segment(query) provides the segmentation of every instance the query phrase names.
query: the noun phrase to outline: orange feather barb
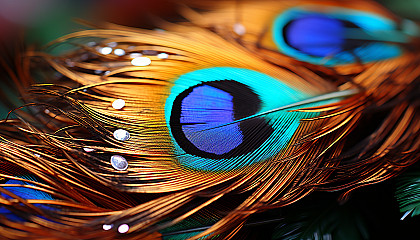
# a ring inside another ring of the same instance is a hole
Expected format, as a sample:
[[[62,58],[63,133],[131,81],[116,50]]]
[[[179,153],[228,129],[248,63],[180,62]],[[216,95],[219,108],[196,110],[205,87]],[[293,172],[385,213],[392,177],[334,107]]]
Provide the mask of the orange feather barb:
[[[342,191],[341,199],[346,199],[351,190],[383,181],[400,173],[419,159],[419,98],[420,28],[413,22],[399,18],[371,1],[268,1],[216,1],[185,2],[181,11],[187,21],[180,23],[163,23],[157,30],[137,29],[111,24],[103,24],[62,37],[51,43],[45,51],[27,50],[25,58],[18,58],[16,75],[12,74],[26,104],[13,111],[0,125],[0,236],[6,239],[235,239],[242,234],[249,218],[258,213],[292,204],[315,191]],[[65,45],[73,49],[55,57],[47,52]]]

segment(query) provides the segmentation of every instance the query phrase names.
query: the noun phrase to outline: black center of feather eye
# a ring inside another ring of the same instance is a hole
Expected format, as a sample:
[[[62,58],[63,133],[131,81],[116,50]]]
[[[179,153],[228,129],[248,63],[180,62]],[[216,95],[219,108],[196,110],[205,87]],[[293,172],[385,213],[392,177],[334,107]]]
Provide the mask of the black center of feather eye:
[[[254,92],[246,85],[233,80],[219,80],[204,83],[190,87],[181,93],[176,97],[171,111],[170,124],[172,134],[178,144],[186,153],[205,158],[219,159],[224,158],[230,158],[248,153],[256,149],[270,136],[273,131],[272,127],[268,124],[264,118],[259,117],[237,122],[234,121],[250,116],[258,112],[261,107],[261,101],[258,95]]]

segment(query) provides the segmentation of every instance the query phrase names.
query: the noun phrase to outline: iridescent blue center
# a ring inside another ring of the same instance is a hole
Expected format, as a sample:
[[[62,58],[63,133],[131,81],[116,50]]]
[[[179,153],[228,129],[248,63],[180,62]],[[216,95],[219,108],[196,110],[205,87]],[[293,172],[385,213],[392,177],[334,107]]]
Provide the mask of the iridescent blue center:
[[[344,37],[345,33],[345,27],[342,21],[322,15],[310,15],[292,21],[285,29],[285,37],[289,45],[301,51],[314,56],[324,57],[338,53],[342,51],[345,41]]]
[[[259,72],[250,69],[227,67],[213,67],[185,73],[175,80],[170,94],[166,100],[165,115],[167,125],[173,146],[173,151],[175,159],[181,166],[202,171],[228,171],[248,166],[255,163],[268,160],[274,157],[287,147],[299,126],[301,119],[315,117],[320,113],[290,112],[294,108],[283,111],[266,112],[306,99],[311,96],[306,93],[290,87],[280,80]],[[330,102],[318,102],[299,107],[310,107],[315,105],[326,104]]]
[[[186,152],[202,157],[217,159],[237,156],[254,150],[271,135],[272,129],[263,118],[256,118],[245,121],[235,122],[237,120],[254,114],[261,108],[261,102],[258,96],[247,86],[236,81],[228,80],[220,80],[207,82],[190,87],[176,97],[172,111],[170,123],[173,134],[178,143]]]
[[[234,121],[234,114],[233,97],[229,93],[211,86],[206,85],[194,88],[191,93],[182,100],[181,117],[180,122],[182,126],[182,130],[188,140],[196,146],[199,150],[220,155],[228,152],[240,145],[243,141],[243,136],[238,123],[231,124],[221,128],[217,128],[217,126],[223,125]],[[215,129],[205,130],[215,127]],[[215,146],[214,142],[219,143]]]
[[[279,51],[301,61],[305,61],[310,63],[331,66],[360,62],[363,63],[382,60],[400,56],[403,50],[400,43],[406,43],[409,39],[404,32],[401,31],[398,24],[393,20],[377,15],[362,11],[358,11],[345,8],[325,7],[323,11],[319,11],[308,6],[292,8],[278,14],[273,23],[271,28],[273,40]]]

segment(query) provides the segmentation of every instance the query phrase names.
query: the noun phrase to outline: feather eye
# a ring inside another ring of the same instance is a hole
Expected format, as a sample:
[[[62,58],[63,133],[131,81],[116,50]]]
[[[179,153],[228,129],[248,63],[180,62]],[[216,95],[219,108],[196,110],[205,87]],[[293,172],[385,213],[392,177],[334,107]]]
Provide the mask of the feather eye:
[[[236,44],[228,42],[218,35],[200,28],[190,28],[188,32],[171,32],[136,30],[112,25],[112,29],[103,29],[82,31],[59,39],[56,43],[77,43],[80,48],[65,55],[56,57],[40,53],[29,53],[33,57],[40,57],[64,76],[53,84],[35,84],[29,93],[45,114],[39,121],[45,125],[42,131],[24,122],[16,131],[26,133],[42,149],[48,149],[41,163],[30,161],[27,168],[40,175],[61,195],[76,198],[77,204],[69,202],[69,198],[62,197],[54,203],[75,207],[58,213],[57,221],[68,227],[68,218],[79,227],[92,229],[94,233],[107,234],[101,226],[129,224],[131,231],[141,236],[181,222],[185,219],[200,217],[200,212],[212,212],[218,206],[233,201],[229,194],[239,195],[226,211],[221,212],[213,225],[200,234],[204,236],[222,232],[232,224],[240,224],[253,212],[270,203],[281,205],[288,204],[308,194],[313,189],[299,186],[321,183],[338,162],[318,160],[337,155],[342,147],[341,139],[357,120],[359,115],[343,109],[359,107],[359,98],[351,97],[359,92],[350,86],[347,90],[339,91],[335,85],[302,66],[285,64],[280,68],[255,56]],[[17,147],[7,142],[2,148],[9,151],[26,151],[27,139],[23,137]],[[53,181],[48,172],[59,172],[63,181]],[[141,194],[136,205],[125,201],[132,195]],[[93,37],[99,39],[96,44],[80,44],[85,38],[88,42]],[[6,161],[16,162],[21,158],[7,156]],[[98,208],[91,207],[99,201],[93,195],[102,197]],[[83,203],[90,207],[78,213]],[[245,192],[254,196],[250,198],[241,196]],[[114,103],[121,98],[123,106]],[[84,192],[83,196],[77,193],[73,188]],[[99,206],[116,211],[102,210]],[[98,194],[106,190],[107,195]]]
[[[303,6],[289,9],[277,15],[270,29],[275,43],[279,51],[283,53],[299,60],[321,65],[332,66],[355,63],[359,62],[364,63],[383,60],[400,56],[404,52],[403,44],[408,44],[413,36],[419,32],[418,28],[410,29],[410,26],[417,27],[412,23],[405,21],[400,24],[392,20],[373,13],[337,7],[324,7],[320,9],[315,6]]]
[[[364,64],[400,57],[409,50],[416,38],[420,37],[420,29],[414,22],[396,17],[375,2],[366,0],[361,0],[356,2],[344,1],[331,1],[327,0],[317,1],[272,1],[268,0],[256,2],[246,1],[240,2],[238,7],[227,1],[223,1],[215,7],[208,3],[197,3],[198,7],[205,9],[216,9],[209,12],[205,12],[200,15],[194,14],[190,11],[184,11],[187,18],[199,25],[214,29],[227,39],[237,38],[245,46],[269,60],[273,58],[282,58],[277,62],[286,61],[291,61],[281,56],[274,56],[275,51],[298,60],[317,65],[321,65],[329,67],[338,67],[363,63]],[[242,32],[237,31],[237,26],[242,26]]]
[[[181,165],[191,167],[195,169],[216,171],[221,170],[232,170],[271,158],[287,146],[298,126],[301,119],[314,117],[320,115],[316,113],[288,112],[291,108],[282,111],[256,116],[259,114],[309,98],[307,94],[292,88],[269,76],[255,71],[241,68],[220,67],[197,70],[181,75],[174,83],[169,96],[166,101],[166,119],[171,135],[175,142],[175,153]],[[303,105],[299,107],[311,107],[328,103],[332,101],[324,101],[320,103]],[[253,119],[248,117],[256,115]]]
[[[118,44],[116,48],[125,50],[126,56],[117,58],[105,55],[96,60],[92,59],[85,63],[79,62],[77,66],[58,70],[82,84],[88,84],[82,88],[92,90],[92,94],[98,91],[107,96],[124,99],[127,106],[121,111],[103,110],[94,101],[82,100],[83,108],[89,109],[90,115],[102,115],[108,119],[105,123],[115,129],[125,129],[130,133],[129,146],[144,151],[144,158],[165,156],[168,161],[163,168],[176,169],[172,171],[175,176],[184,172],[197,176],[204,173],[189,170],[213,172],[238,170],[245,167],[274,158],[286,149],[295,135],[301,120],[319,116],[320,112],[301,112],[292,110],[325,105],[339,101],[343,97],[335,96],[328,99],[303,102],[334,90],[334,86],[309,72],[312,77],[303,79],[291,71],[273,68],[270,64],[257,59],[233,45],[226,46],[226,42],[215,35],[206,33],[207,40],[201,42],[197,51],[197,42],[194,48],[180,42],[164,42],[160,45],[148,46],[148,38],[155,40],[170,38],[180,38],[178,34],[149,32],[146,34],[138,33],[137,43],[130,39],[132,46],[124,46],[125,38],[107,39]],[[88,68],[108,66],[119,65],[118,70],[106,69],[108,82],[103,80],[103,76],[90,72]],[[149,66],[132,67],[133,61],[139,58],[152,59]],[[165,49],[168,58],[162,59],[147,55],[151,53],[158,55],[157,49]],[[115,34],[111,31],[102,30],[101,34]],[[186,187],[182,180],[174,184]],[[99,46],[94,50],[100,52],[103,47]],[[137,48],[143,50],[135,52],[129,50]],[[86,37],[96,32],[85,32]],[[211,52],[218,52],[217,57],[212,55]],[[138,77],[128,81],[127,77]],[[215,179],[219,179],[221,175],[214,175]],[[225,44],[218,46],[217,41]],[[316,79],[317,83],[308,83]],[[158,184],[163,186],[165,180]],[[183,43],[189,39],[182,39]],[[315,85],[322,87],[316,89]],[[143,112],[142,107],[148,111]],[[135,58],[130,61],[130,56]]]

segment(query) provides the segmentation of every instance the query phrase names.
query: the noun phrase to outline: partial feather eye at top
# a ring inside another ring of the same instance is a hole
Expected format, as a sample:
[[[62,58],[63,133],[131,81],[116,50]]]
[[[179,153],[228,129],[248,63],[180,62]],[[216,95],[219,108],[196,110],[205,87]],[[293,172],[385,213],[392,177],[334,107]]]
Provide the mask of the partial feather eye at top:
[[[352,1],[307,1],[303,0],[295,1],[267,1],[258,2],[246,1],[240,1],[236,5],[227,1],[215,6],[206,3],[196,4],[203,9],[216,9],[212,11],[202,13],[203,18],[196,16],[190,12],[186,11],[185,15],[195,23],[214,29],[222,35],[229,39],[233,38],[240,39],[241,44],[253,50],[269,60],[275,57],[273,52],[278,52],[300,61],[331,67],[339,67],[351,64],[370,63],[400,57],[412,48],[413,44],[420,35],[419,27],[414,22],[396,17],[375,2],[366,0]],[[234,29],[238,25],[244,29],[240,32]],[[283,61],[289,61],[280,56],[276,56]]]
[[[402,22],[400,26],[394,21],[372,13],[343,8],[331,7],[320,8],[320,11],[310,9],[318,9],[315,7],[309,6],[289,9],[277,15],[271,28],[273,39],[280,52],[300,60],[316,64],[331,66],[360,62],[365,63],[398,57],[402,54],[404,49],[401,45],[410,43],[410,38],[419,33],[419,29],[411,21]]]

